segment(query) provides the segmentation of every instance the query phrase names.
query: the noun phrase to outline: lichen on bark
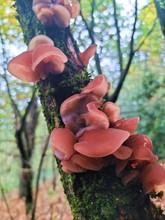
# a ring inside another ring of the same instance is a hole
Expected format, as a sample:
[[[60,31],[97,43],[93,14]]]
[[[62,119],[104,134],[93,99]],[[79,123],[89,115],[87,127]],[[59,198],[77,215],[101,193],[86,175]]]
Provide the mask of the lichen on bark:
[[[124,186],[122,184],[120,178],[116,177],[113,167],[108,167],[96,172],[89,171],[82,174],[74,174],[72,175],[62,172],[59,160],[57,160],[58,167],[63,185],[66,194],[72,210],[73,216],[75,220],[131,220],[154,219],[156,220],[163,219],[163,217],[159,210],[150,202],[148,194],[145,196],[140,185]],[[22,1],[24,0],[16,0],[16,4],[18,16],[17,16],[23,31],[25,42],[28,44],[31,38],[38,34],[45,34],[52,39],[57,47],[58,47],[68,56],[69,60],[67,63],[63,74],[58,75],[50,74],[46,80],[37,83],[38,94],[40,98],[45,118],[46,119],[49,132],[55,127],[58,126],[62,127],[63,124],[59,114],[60,105],[65,99],[74,94],[79,93],[84,86],[90,81],[90,74],[88,71],[77,64],[73,54],[69,50],[70,46],[74,49],[77,54],[78,49],[69,28],[62,30],[58,28],[46,28],[39,22],[37,20],[31,8],[32,1],[30,0]]]

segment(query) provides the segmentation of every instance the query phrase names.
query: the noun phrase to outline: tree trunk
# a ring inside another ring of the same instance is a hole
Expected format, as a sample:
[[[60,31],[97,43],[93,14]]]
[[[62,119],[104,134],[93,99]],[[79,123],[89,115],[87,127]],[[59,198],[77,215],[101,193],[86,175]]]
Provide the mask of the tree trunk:
[[[145,196],[142,191],[141,186],[137,185],[127,186],[123,186],[120,179],[116,177],[113,167],[108,167],[96,172],[89,171],[82,174],[72,174],[74,175],[67,174],[61,171],[60,162],[57,161],[62,183],[72,210],[73,215],[75,220],[123,220],[121,219],[136,220],[148,219],[153,220],[163,219],[161,212],[150,202],[149,195]],[[76,63],[73,55],[69,50],[70,46],[77,51],[76,45],[68,28],[61,30],[56,28],[50,29],[43,27],[32,12],[32,0],[23,1],[25,0],[16,0],[16,4],[18,15],[18,19],[21,25],[24,35],[26,43],[29,43],[30,39],[36,35],[41,34],[45,34],[50,37],[61,50],[68,56],[69,60],[63,74],[59,75],[50,75],[46,80],[38,82],[37,86],[43,110],[48,127],[49,133],[56,126],[64,126],[59,116],[59,108],[61,104],[65,99],[74,94],[79,92],[89,81],[90,77],[87,71],[81,69]]]
[[[33,202],[32,193],[32,172],[31,167],[27,166],[26,164],[22,164],[22,169],[20,179],[20,195],[21,197],[25,197],[26,199],[26,209],[27,213],[31,210],[32,202]]]
[[[31,164],[31,160],[35,144],[35,133],[36,127],[38,123],[38,117],[39,115],[37,101],[37,97],[33,96],[35,97],[31,100],[31,104],[27,113],[25,121],[23,120],[21,121],[19,126],[16,130],[15,136],[17,141],[17,146],[20,152],[21,158],[22,167],[20,179],[20,190],[19,188],[20,193],[20,197],[25,197],[26,201],[26,211],[29,212],[31,208],[33,200],[32,193],[33,193],[32,188],[33,173],[32,171]]]
[[[159,18],[162,31],[162,32],[165,38],[165,0],[160,1],[158,0],[154,0],[157,11],[158,16]]]

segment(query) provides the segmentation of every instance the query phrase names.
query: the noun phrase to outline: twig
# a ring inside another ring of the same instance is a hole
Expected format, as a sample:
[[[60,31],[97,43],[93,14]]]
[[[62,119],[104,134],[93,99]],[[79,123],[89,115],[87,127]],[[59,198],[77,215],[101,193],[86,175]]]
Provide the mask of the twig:
[[[8,203],[7,199],[5,195],[4,189],[0,180],[0,185],[1,193],[3,198],[8,212],[11,220],[14,220],[13,215],[12,217],[11,213]]]
[[[135,52],[133,48],[134,44],[134,35],[136,30],[137,16],[138,7],[137,6],[137,0],[135,1],[135,5],[134,22],[132,32],[130,43],[130,47],[129,58],[126,66],[124,70],[122,70],[120,78],[117,86],[113,94],[109,97],[107,98],[113,102],[117,102],[116,101],[118,97],[122,87],[125,79],[128,73],[132,60],[134,56]],[[120,53],[121,53],[120,44],[120,36],[118,36],[118,50],[119,52],[118,51],[119,56],[121,56]],[[119,29],[117,32],[118,35],[120,34]],[[119,57],[120,62],[122,62],[121,57]],[[114,3],[116,3],[116,2],[117,1],[113,0]],[[114,7],[116,7],[115,4],[114,5]],[[117,25],[116,29],[118,27]],[[122,65],[122,63],[119,64]]]
[[[89,37],[91,40],[92,44],[96,44],[94,36],[94,30],[93,32],[94,24],[94,15],[93,17],[95,6],[95,1],[93,0],[92,3],[91,18],[92,21],[91,22],[89,26],[86,20],[83,15],[82,10],[80,10],[80,15],[83,21],[88,32]],[[98,74],[102,74],[102,70],[101,68],[100,61],[99,57],[97,53],[95,53],[94,60],[95,58],[96,67]]]
[[[130,54],[132,54],[134,50],[134,47],[133,49],[134,45],[134,37],[136,30],[136,26],[138,18],[138,13],[137,15],[138,9],[138,1],[136,0],[135,3],[135,9],[134,18],[134,22],[132,32],[130,44]]]
[[[7,72],[5,67],[4,66],[3,64],[2,67],[4,72],[3,76],[2,76],[5,81],[7,89],[7,91],[11,104],[11,105],[13,109],[13,111],[15,115],[15,117],[17,117],[21,118],[21,114],[13,98],[12,97],[10,88],[9,83],[7,77]],[[4,47],[5,44],[1,33],[0,34],[0,38],[2,49],[2,54],[5,59],[5,62],[3,63],[7,64],[8,60],[7,62],[6,55],[6,53]]]
[[[39,184],[41,173],[43,163],[46,152],[48,148],[49,138],[49,136],[48,136],[45,143],[41,157],[38,170],[37,178],[36,183],[36,187],[35,187],[36,189],[34,198],[34,202],[32,211],[32,215],[31,220],[35,220],[35,216],[37,201],[39,189]]]
[[[131,65],[133,58],[136,52],[140,50],[141,46],[143,45],[145,41],[150,35],[154,29],[156,22],[155,20],[153,24],[153,25],[146,35],[143,40],[135,50],[134,47],[134,36],[136,31],[136,27],[138,16],[137,12],[138,10],[138,2],[137,0],[135,1],[135,5],[134,22],[132,32],[130,44],[130,47],[129,58],[125,68],[124,67],[123,73],[122,73],[117,86],[113,94],[109,97],[107,98],[113,102],[117,102],[116,101],[118,97],[122,87],[125,79],[129,71],[129,69]],[[112,0],[114,1],[116,0]]]
[[[119,58],[120,72],[122,76],[123,70],[123,58],[121,48],[121,44],[120,39],[121,41],[120,33],[120,29],[118,23],[117,11],[116,4],[116,0],[113,0],[114,15],[115,27],[116,27],[117,37],[117,42],[118,54]]]
[[[31,107],[31,105],[32,105],[35,98],[36,91],[36,87],[34,85],[32,88],[32,94],[29,104],[28,102],[28,106],[27,106],[24,114],[21,120],[21,126],[20,130],[24,130],[23,129],[25,125],[25,122]]]
[[[134,51],[135,52],[139,51],[142,46],[145,42],[147,38],[148,38],[153,31],[155,27],[156,23],[156,21],[157,17],[154,21],[154,22],[151,28],[146,35],[142,41]]]

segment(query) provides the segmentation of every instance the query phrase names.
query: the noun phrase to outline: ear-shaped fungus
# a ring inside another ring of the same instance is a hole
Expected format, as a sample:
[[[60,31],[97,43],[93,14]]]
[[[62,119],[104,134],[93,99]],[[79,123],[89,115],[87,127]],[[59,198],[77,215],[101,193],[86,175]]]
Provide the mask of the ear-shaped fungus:
[[[123,118],[119,120],[114,123],[113,127],[118,129],[119,127],[119,129],[128,131],[130,134],[133,134],[137,127],[139,122],[139,117],[135,117],[127,119]]]
[[[84,121],[84,127],[80,128],[76,136],[79,137],[84,131],[94,129],[107,129],[109,126],[109,121],[107,117],[102,111],[98,110],[98,109],[101,105],[101,103],[99,99],[98,101],[94,101],[87,104],[87,110],[89,110],[85,113],[80,115],[80,120]]]
[[[32,58],[32,63],[33,61],[32,67],[32,71],[36,72],[36,74],[40,73],[40,75],[43,71],[43,74],[47,74],[51,72],[51,73],[55,72],[56,74],[61,73],[63,72],[65,67],[64,63],[66,63],[68,59],[67,58],[65,54],[59,49],[58,48],[51,45],[43,44],[41,44],[34,50]]]
[[[10,60],[8,64],[7,69],[12,75],[19,79],[23,81],[30,82],[37,82],[38,80],[38,76],[34,75],[33,71],[31,70],[32,62],[32,51],[26,51],[28,52],[23,52],[23,53],[17,56],[11,60]]]
[[[50,138],[51,148],[56,157],[61,160],[68,160],[75,152],[74,147],[73,147],[77,140],[73,133],[69,130],[64,128],[54,128],[51,133]]]
[[[126,146],[123,146],[123,144],[120,148],[113,153],[114,156],[119,159],[122,160],[128,159],[131,155],[132,153],[132,149]]]
[[[74,18],[79,14],[80,8],[80,4],[75,0],[72,1],[72,4],[69,3],[69,1],[62,0],[58,0],[54,3],[51,2],[53,1],[47,0],[33,0],[33,10],[39,20],[44,24],[48,26],[56,25],[56,26],[60,28],[64,28],[68,26],[70,22],[70,17]]]
[[[74,145],[75,150],[80,153],[87,156],[91,157],[95,157],[95,158],[99,157],[103,157],[114,153],[122,144],[129,136],[129,132],[121,130],[110,128],[105,130],[97,129],[86,131],[83,134],[79,139],[79,142]]]
[[[33,10],[39,20],[44,24],[48,26],[56,25],[57,26],[63,28],[67,27],[69,24],[71,16],[70,13],[67,8],[66,8],[62,5],[56,3],[52,3],[52,2],[48,0],[49,1],[43,0],[45,1],[37,1],[33,0]]]
[[[70,129],[72,132],[77,133],[80,128],[84,127],[84,120],[80,118],[80,115],[88,112],[87,105],[87,104],[92,102],[94,101],[98,101],[98,97],[94,96],[96,95],[88,94],[75,94],[67,99],[63,102],[60,108],[60,114],[64,123],[66,128]]]
[[[61,164],[62,166],[62,170],[67,173],[82,173],[88,171],[86,169],[78,165],[71,160],[65,160],[67,161],[62,161]]]
[[[99,97],[100,98],[104,97],[110,88],[110,83],[108,82],[107,81],[106,77],[103,75],[98,75],[100,76],[96,76],[95,79],[90,82],[89,82],[87,86],[83,88],[81,93],[90,93],[95,95]]]
[[[84,52],[80,53],[79,54],[79,58],[81,62],[80,61],[80,65],[81,63],[85,66],[87,66],[89,61],[92,56],[93,58],[93,54],[94,55],[96,51],[97,45],[93,44],[94,45],[90,45]]]
[[[129,137],[124,144],[132,149],[133,153],[131,157],[132,160],[138,160],[142,161],[143,160],[153,162],[157,160],[158,158],[157,156],[153,154],[152,149],[152,142],[146,135],[142,134],[136,134]]]
[[[154,163],[150,163],[152,164],[148,164],[143,170],[140,176],[140,178],[142,182],[144,191],[146,194],[152,191],[153,189],[154,191],[155,186],[159,186],[160,185],[165,184],[165,170],[161,165]]]
[[[122,177],[122,181],[123,185],[126,185],[139,175],[139,171],[135,170],[132,170],[128,173],[130,174],[125,175],[127,176]]]
[[[53,12],[53,15],[52,19],[54,24],[58,27],[64,28],[68,26],[69,25],[71,16],[69,11],[68,11],[66,7],[62,6],[63,5],[53,4],[51,8]]]
[[[17,78],[27,82],[37,82],[42,79],[42,80],[45,79],[50,72],[55,74],[62,73],[64,69],[64,63],[68,60],[64,53],[59,49],[55,47],[53,41],[49,38],[43,35],[40,35],[35,37],[30,41],[29,46],[29,51],[24,52],[21,54],[12,59],[8,64],[8,71]]]
[[[101,167],[102,169],[104,165],[103,160],[102,158],[91,158],[81,154],[74,154],[71,159],[73,162],[82,167],[89,170],[97,171],[101,169]]]
[[[44,35],[38,35],[34,37],[33,37],[30,42],[28,48],[28,50],[34,50],[38,46],[42,44],[46,44],[54,46],[54,44],[53,40],[48,37]]]
[[[128,163],[128,160],[118,160],[117,162],[115,171],[117,176],[119,177],[122,176],[121,174],[123,170],[124,170]]]
[[[70,13],[72,18],[76,18],[78,15],[80,11],[80,5],[78,1],[76,0],[69,1],[67,0],[57,0],[56,3],[56,4],[60,4],[67,8]]]
[[[103,105],[102,111],[106,114],[109,119],[110,123],[113,123],[117,121],[120,114],[120,110],[119,106],[116,105],[116,104],[109,101],[107,102]]]

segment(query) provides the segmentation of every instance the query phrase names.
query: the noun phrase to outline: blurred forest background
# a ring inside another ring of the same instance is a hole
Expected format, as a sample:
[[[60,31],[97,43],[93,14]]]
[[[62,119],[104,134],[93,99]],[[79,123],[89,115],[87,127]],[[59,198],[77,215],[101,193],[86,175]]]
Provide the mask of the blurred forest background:
[[[140,123],[138,127],[138,133],[144,133],[152,139],[154,146],[154,151],[159,157],[161,161],[164,161],[165,155],[165,75],[164,71],[165,63],[165,47],[164,40],[156,10],[154,1],[150,0],[141,1],[133,0],[121,1],[123,0],[81,0],[81,13],[76,19],[71,22],[71,29],[81,51],[85,49],[87,45],[94,44],[98,44],[97,52],[88,67],[94,76],[102,73],[106,75],[111,85],[110,96],[121,108],[122,117],[127,117],[140,116]],[[46,183],[40,187],[47,195],[43,201],[48,200],[46,205],[41,208],[37,219],[51,219],[52,215],[50,210],[53,210],[55,203],[57,215],[53,219],[69,219],[69,209],[67,208],[64,196],[61,196],[62,191],[59,185],[60,184],[58,172],[56,170],[55,160],[49,147],[49,136],[36,90],[33,84],[27,84],[9,75],[6,69],[7,62],[12,58],[27,49],[18,23],[16,19],[16,14],[13,1],[9,0],[0,0],[0,7],[1,11],[0,18],[0,199],[3,200],[0,210],[1,217],[3,215],[0,219],[25,219],[25,213],[19,214],[21,206],[12,212],[12,206],[16,207],[18,200],[14,203],[9,196],[16,188],[19,192],[20,196],[25,197],[27,202],[26,207],[27,213],[31,209],[35,210],[34,200],[32,195],[39,183]],[[43,213],[49,213],[50,217],[45,218]],[[45,212],[43,207],[48,207]],[[18,214],[17,218],[13,217]],[[41,197],[38,201],[42,201]],[[61,204],[59,208],[57,204]],[[7,214],[2,210],[6,210]],[[122,85],[123,78],[125,79]]]

